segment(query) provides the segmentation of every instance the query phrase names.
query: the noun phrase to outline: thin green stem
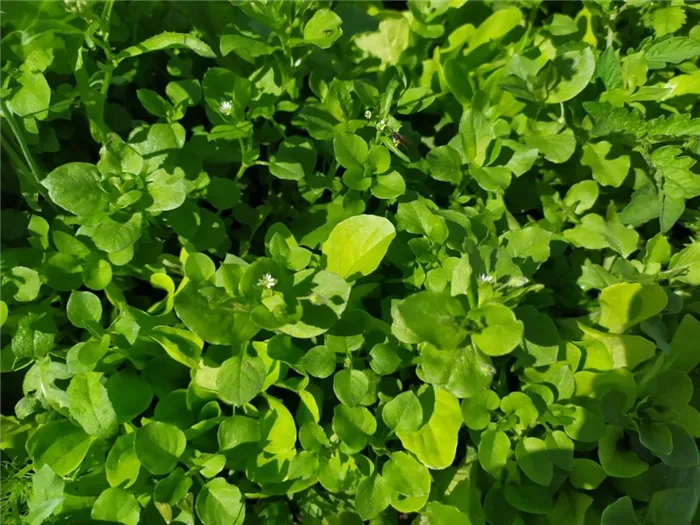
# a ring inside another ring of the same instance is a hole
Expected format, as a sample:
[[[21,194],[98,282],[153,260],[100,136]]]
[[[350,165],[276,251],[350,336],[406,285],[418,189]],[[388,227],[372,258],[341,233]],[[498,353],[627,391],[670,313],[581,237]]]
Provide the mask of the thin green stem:
[[[38,188],[40,186],[41,175],[40,177],[41,170],[33,157],[26,141],[13,115],[4,101],[0,101],[0,111],[2,115],[6,120],[25,158],[27,164]]]
[[[102,14],[102,19],[108,35],[109,34],[111,15],[114,4],[114,0],[106,0],[105,3]]]
[[[106,96],[108,92],[111,83],[113,72],[113,70],[110,66],[110,68],[106,70],[101,90],[101,94]]]
[[[539,8],[536,6],[530,10],[527,23],[526,32],[523,36],[521,40],[518,44],[517,51],[518,54],[521,54],[529,42],[534,26],[535,19]]]
[[[30,174],[30,170],[22,158],[12,145],[8,138],[4,136],[0,139],[0,144],[2,144],[2,149],[8,154],[11,163],[15,164],[20,169]]]

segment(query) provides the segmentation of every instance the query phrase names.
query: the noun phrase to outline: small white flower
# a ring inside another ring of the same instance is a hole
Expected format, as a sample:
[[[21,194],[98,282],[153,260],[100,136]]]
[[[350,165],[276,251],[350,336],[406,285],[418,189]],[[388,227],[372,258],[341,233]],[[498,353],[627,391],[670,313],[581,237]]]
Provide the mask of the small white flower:
[[[490,275],[481,273],[478,278],[479,282],[486,283],[494,283],[495,281],[494,277]]]
[[[372,112],[370,110],[366,110],[364,113],[364,117],[369,120],[370,119],[372,118]]]
[[[387,124],[385,120],[384,121],[383,119],[378,122],[377,126],[380,131],[383,131],[385,128]]]
[[[508,286],[513,287],[521,287],[525,285],[530,281],[527,277],[512,277],[508,282]]]
[[[261,277],[257,283],[258,286],[267,289],[271,289],[277,284],[277,280],[271,274],[267,273]]]
[[[231,113],[232,109],[232,103],[229,101],[225,101],[220,104],[219,111],[223,114],[229,115]]]

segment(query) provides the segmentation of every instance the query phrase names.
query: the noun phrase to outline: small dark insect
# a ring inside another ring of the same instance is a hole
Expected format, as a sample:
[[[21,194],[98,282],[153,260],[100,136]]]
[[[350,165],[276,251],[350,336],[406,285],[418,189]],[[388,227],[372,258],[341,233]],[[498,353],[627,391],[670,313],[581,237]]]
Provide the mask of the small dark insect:
[[[396,132],[392,132],[390,135],[390,139],[391,139],[395,146],[401,146],[406,148],[412,144],[412,141],[406,137]]]

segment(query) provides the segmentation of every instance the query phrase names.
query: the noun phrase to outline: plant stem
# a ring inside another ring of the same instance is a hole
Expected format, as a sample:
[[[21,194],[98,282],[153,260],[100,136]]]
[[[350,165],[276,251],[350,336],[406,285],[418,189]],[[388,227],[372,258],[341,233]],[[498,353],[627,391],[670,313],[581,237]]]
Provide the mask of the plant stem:
[[[26,141],[13,115],[4,101],[0,101],[0,112],[7,122],[19,146],[33,176],[35,184],[39,187],[41,187],[40,183],[41,177],[40,175],[41,171],[38,165],[33,157]]]

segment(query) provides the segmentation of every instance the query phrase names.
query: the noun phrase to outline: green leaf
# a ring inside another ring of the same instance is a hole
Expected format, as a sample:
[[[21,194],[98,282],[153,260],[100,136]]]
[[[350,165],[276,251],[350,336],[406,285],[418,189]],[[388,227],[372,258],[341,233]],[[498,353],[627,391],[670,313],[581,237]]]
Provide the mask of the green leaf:
[[[591,82],[595,69],[595,59],[592,50],[588,46],[581,43],[569,43],[557,49],[556,55],[552,62],[559,77],[559,81],[552,90],[550,90],[546,99],[547,103],[559,103],[567,101],[575,97]]]
[[[616,427],[611,425],[606,428],[604,437],[602,437],[599,443],[598,455],[601,465],[608,476],[619,478],[633,478],[645,472],[650,466],[640,459],[633,451],[621,449],[618,443],[624,436],[624,432],[622,428]]]
[[[44,465],[48,465],[58,476],[66,476],[80,466],[87,453],[90,442],[90,436],[77,426],[64,419],[51,422],[38,428],[31,436],[26,445],[27,452],[34,462],[35,468],[39,469]]]
[[[509,8],[498,10],[492,14],[483,22],[479,26],[470,38],[469,43],[470,50],[476,48],[488,42],[502,37],[518,25],[523,20],[523,15],[521,11],[515,7],[509,7]]]
[[[573,464],[574,443],[563,431],[556,430],[546,434],[545,442],[548,452],[553,464],[565,470],[570,471]]]
[[[677,329],[671,342],[671,351],[667,361],[669,366],[679,371],[689,372],[700,364],[700,356],[696,349],[696,343],[700,335],[700,322],[690,314],[686,314],[681,321]]]
[[[490,359],[471,346],[450,351],[438,349],[431,345],[425,344],[421,350],[421,356],[420,369],[423,373],[425,382],[444,388],[459,398],[467,398],[477,395],[490,387],[495,370],[491,365]]]
[[[166,477],[157,482],[154,488],[154,501],[161,503],[167,503],[170,505],[174,505],[181,501],[187,494],[193,483],[191,479],[186,475],[184,469],[177,468]]]
[[[478,447],[478,456],[481,467],[494,477],[499,478],[502,471],[506,464],[511,451],[511,443],[507,435],[503,431],[490,430],[486,430],[481,436]]]
[[[386,200],[395,199],[406,192],[406,184],[404,179],[397,171],[393,171],[384,175],[378,175],[374,180],[371,187],[371,194],[378,198]]]
[[[682,7],[678,6],[655,9],[650,17],[651,24],[657,37],[661,37],[670,34],[674,33],[680,29],[684,24],[686,20],[686,16]]]
[[[234,311],[230,297],[223,291],[195,283],[189,282],[181,289],[175,297],[174,304],[177,315],[188,328],[208,343],[217,344],[234,344],[237,340],[238,323],[243,324],[247,322],[246,316],[239,314]]]
[[[90,292],[72,292],[68,301],[66,310],[69,319],[74,326],[81,328],[88,328],[99,324],[102,316],[102,306],[98,297]]]
[[[105,471],[107,479],[111,487],[118,487],[127,488],[133,485],[137,480],[140,470],[141,464],[136,454],[135,447],[135,433],[119,436],[114,443],[107,456],[105,464]]]
[[[433,202],[422,198],[408,202],[403,202],[399,204],[398,211],[396,218],[400,229],[404,229],[410,233],[424,235],[432,242],[440,244],[444,243],[448,236],[448,230],[445,218],[436,213],[437,207]]]
[[[93,290],[102,290],[110,284],[113,274],[111,265],[105,259],[97,259],[86,263],[83,267],[83,281],[85,286]]]
[[[536,483],[547,487],[551,482],[553,474],[553,468],[551,460],[548,454],[546,445],[543,440],[536,438],[524,438],[515,446],[515,455],[518,465],[528,478]]]
[[[244,522],[246,511],[245,502],[240,490],[234,485],[229,484],[222,478],[215,478],[207,483],[198,495],[196,501],[195,506],[197,515],[204,525],[240,525]]]
[[[271,157],[270,168],[270,173],[279,179],[288,180],[301,180],[312,175],[316,162],[316,151],[312,141],[298,137],[290,137],[281,143],[275,155]]]
[[[370,520],[378,516],[390,505],[392,497],[392,490],[389,484],[382,475],[375,474],[364,478],[358,485],[355,497],[355,507],[363,520]]]
[[[510,482],[505,484],[504,495],[507,503],[519,510],[531,514],[549,514],[553,507],[553,503],[549,488],[545,488],[528,482],[524,480],[520,483]]]
[[[549,365],[556,363],[559,351],[560,343],[559,333],[555,324],[548,315],[538,312],[534,307],[524,306],[516,309],[516,314],[520,321],[524,322],[524,337],[523,346],[528,355],[535,360],[530,364],[535,367]],[[564,392],[559,392],[561,396]]]
[[[697,467],[700,463],[700,457],[697,445],[694,439],[690,436],[686,430],[679,426],[671,424],[668,427],[671,432],[672,440],[672,452],[667,455],[659,454],[659,456],[664,463],[672,467],[684,468]]]
[[[604,52],[600,55],[596,64],[596,74],[603,82],[607,90],[611,90],[623,87],[623,81],[621,67],[618,55],[612,46],[606,48]]]
[[[108,195],[102,188],[100,184],[100,175],[95,165],[84,163],[75,162],[64,164],[53,170],[41,183],[48,189],[51,200],[65,210],[78,216],[86,217],[100,213],[106,210],[109,200]]]
[[[424,341],[429,342],[442,349],[449,349],[458,347],[464,340],[468,332],[460,325],[460,317],[464,316],[464,310],[460,302],[445,292],[435,292],[423,291],[408,297],[399,303],[396,314],[392,314],[394,324],[403,323],[418,339],[404,342],[417,342]]]
[[[95,372],[82,372],[72,378],[67,390],[71,416],[80,424],[87,433],[98,438],[108,438],[117,432],[117,415],[110,401],[107,389],[101,384],[102,374]]]
[[[508,241],[507,248],[508,254],[512,257],[522,258],[525,259],[530,258],[535,262],[540,263],[546,261],[550,256],[550,247],[551,233],[537,226],[532,226],[521,229],[513,230],[506,233],[503,238]]]
[[[51,97],[51,88],[44,75],[38,72],[34,72],[24,71],[17,79],[20,85],[17,90],[13,92],[7,102],[12,112],[21,117],[34,117],[41,120],[47,118]]]
[[[663,424],[656,424],[642,421],[637,423],[640,443],[652,452],[656,454],[669,455],[673,450],[672,434],[669,428]]]
[[[126,490],[119,488],[108,488],[101,493],[94,503],[90,515],[93,520],[97,520],[121,523],[127,525],[137,525],[140,521],[140,507],[135,496]]]
[[[469,173],[477,182],[481,188],[487,191],[492,191],[497,192],[507,189],[511,181],[511,173],[508,168],[500,166],[493,167],[485,167],[481,168],[477,167],[470,167]]]
[[[461,181],[462,177],[461,166],[461,160],[458,152],[450,146],[444,145],[431,150],[426,157],[430,176],[439,181],[457,184]]]
[[[597,441],[603,437],[606,431],[605,423],[601,416],[583,407],[575,405],[573,407],[572,422],[564,426],[564,430],[569,437],[575,440],[583,442],[590,442]]]
[[[164,169],[159,169],[150,174],[147,178],[147,190],[154,203],[148,207],[148,211],[154,213],[173,210],[178,208],[185,202],[188,192],[191,188],[189,181],[185,180],[183,171],[179,168],[175,168],[172,173]]]
[[[344,278],[352,279],[361,276],[366,276],[375,271],[383,258],[396,234],[394,226],[386,218],[370,215],[359,215],[345,220],[335,226],[323,246],[322,250],[327,259],[326,269]]]
[[[344,34],[341,28],[342,20],[337,14],[328,9],[319,9],[314,14],[305,25],[303,31],[303,35],[304,41],[324,49],[328,48]]]
[[[664,489],[653,494],[646,517],[649,523],[656,525],[687,524],[692,523],[698,502],[698,498],[697,491],[691,488]]]
[[[466,316],[478,325],[477,333],[472,334],[472,340],[482,352],[490,356],[500,356],[512,352],[520,343],[524,334],[524,324],[517,319],[513,311],[501,304],[492,304],[470,310]]]
[[[148,112],[160,118],[165,118],[168,116],[169,112],[173,110],[172,106],[156,92],[148,89],[139,89],[136,93],[139,100]]]
[[[366,394],[369,387],[369,382],[367,376],[359,370],[342,370],[334,375],[333,385],[333,389],[336,396],[343,404],[349,407],[353,407],[359,404]]]
[[[262,390],[266,372],[265,364],[260,357],[248,355],[244,350],[236,355],[225,360],[217,374],[216,385],[219,397],[223,401],[234,406],[242,406],[248,403]]]
[[[462,512],[456,507],[449,505],[445,505],[441,503],[433,501],[428,504],[422,519],[427,520],[427,524],[432,525],[448,525],[458,523],[468,523],[471,521],[468,515]]]
[[[491,390],[486,390],[468,399],[464,400],[461,407],[464,420],[467,427],[473,430],[482,430],[486,428],[491,421],[491,413],[500,406],[500,400],[497,394]]]
[[[470,164],[476,167],[481,167],[485,163],[488,149],[495,136],[493,127],[489,120],[484,113],[476,109],[469,109],[463,113],[459,123],[459,132],[461,143],[464,153]]]
[[[250,417],[234,415],[223,420],[218,428],[217,437],[220,451],[233,449],[239,445],[246,443],[256,443],[261,440],[261,433],[259,421]]]
[[[582,219],[580,224],[563,232],[564,239],[573,244],[591,250],[612,249],[624,257],[627,257],[636,250],[639,237],[638,233],[631,228],[623,226],[620,222],[607,221],[597,214],[587,214]]]
[[[693,242],[672,257],[667,270],[677,272],[680,274],[674,279],[692,285],[700,285],[700,242]]]
[[[15,266],[4,276],[3,285],[8,287],[13,286],[16,291],[13,295],[12,298],[20,302],[29,302],[35,300],[39,294],[41,287],[41,280],[38,272],[29,268],[21,266]]]
[[[601,525],[614,525],[618,523],[628,523],[631,525],[641,525],[635,514],[631,499],[629,496],[625,496],[618,499],[614,502],[608,505],[604,510],[601,517]]]
[[[431,414],[429,419],[419,430],[412,432],[399,432],[397,435],[405,449],[415,454],[418,459],[429,468],[437,470],[447,468],[454,460],[456,452],[458,434],[462,421],[459,404],[456,397],[447,391],[427,389],[420,397],[424,415]]]
[[[138,241],[142,233],[143,218],[141,213],[135,213],[129,219],[124,222],[117,221],[105,216],[94,228],[89,234],[96,246],[110,254],[114,254],[130,247]]]
[[[606,477],[604,469],[596,462],[592,460],[583,458],[574,458],[569,477],[572,485],[576,488],[587,490],[592,490],[598,487]]]
[[[301,290],[305,297],[302,301],[303,311],[301,319],[295,323],[280,327],[280,331],[298,338],[310,338],[315,337],[329,330],[340,318],[346,308],[352,286],[344,279],[333,272],[322,270],[314,274],[312,269],[295,274],[295,287]]]
[[[388,16],[379,22],[378,27],[375,23],[371,27],[374,31],[361,34],[355,37],[355,45],[366,54],[372,56],[379,58],[383,65],[394,65],[398,63],[404,51],[409,48],[411,31],[409,22],[407,18],[401,15],[395,16]]]
[[[332,422],[333,430],[338,436],[347,448],[348,453],[355,453],[360,451],[365,448],[371,436],[376,432],[377,426],[375,418],[372,415],[365,407],[357,406],[351,408],[345,405],[339,405],[334,408],[334,414]]]
[[[151,404],[153,397],[153,391],[150,383],[141,376],[129,370],[123,370],[110,376],[105,385],[112,405],[116,413],[119,424],[127,422],[135,418],[146,410]]]
[[[654,41],[646,50],[644,54],[650,69],[660,69],[665,67],[667,63],[673,64],[677,64],[700,55],[700,42],[686,37],[672,37]]]
[[[267,396],[268,409],[266,410],[260,423],[261,435],[263,443],[265,443],[263,450],[271,454],[280,454],[285,453],[293,449],[296,441],[296,428],[293,417],[284,404],[272,397]]]
[[[314,377],[321,378],[325,378],[329,376],[335,371],[336,365],[336,358],[335,353],[326,346],[317,346],[310,349],[303,357],[300,364],[308,374]]]
[[[423,409],[416,395],[413,392],[409,391],[400,394],[387,403],[382,410],[382,419],[389,429],[395,432],[412,432],[417,430],[422,425],[423,419]]]
[[[424,496],[428,494],[430,490],[431,481],[429,472],[427,467],[405,452],[393,452],[388,462],[383,465],[382,475],[391,489],[405,496],[414,497]]]
[[[135,444],[135,451],[140,462],[151,474],[160,475],[167,474],[177,466],[180,457],[185,450],[186,440],[185,434],[179,429],[171,424],[155,421],[140,428],[136,431]]]
[[[45,465],[37,470],[32,477],[32,492],[27,504],[30,511],[24,518],[23,522],[32,525],[42,523],[57,511],[60,511],[62,505],[65,499],[64,491],[65,485],[64,481],[52,471],[48,465]]]
[[[537,150],[544,155],[545,159],[551,162],[559,164],[566,162],[573,154],[576,148],[576,140],[573,132],[569,127],[560,132],[552,132],[530,133],[525,136],[525,141],[528,146]]]
[[[216,55],[210,47],[202,41],[191,35],[171,32],[164,32],[147,39],[141,42],[137,45],[131,46],[121,51],[115,58],[117,64],[121,61],[155,51],[167,49],[190,49],[198,55],[207,58],[216,58]]]
[[[355,169],[364,172],[364,166],[367,160],[369,151],[367,144],[360,136],[348,133],[341,133],[336,135],[333,141],[333,147],[336,159],[340,165],[349,170]]]
[[[614,158],[608,158],[613,145],[605,140],[594,144],[585,144],[583,147],[583,154],[580,162],[591,169],[593,177],[597,182],[603,186],[611,186],[617,188],[622,184],[627,176],[631,165],[630,157],[626,155],[620,155]]]
[[[604,288],[599,298],[601,310],[599,324],[614,333],[620,333],[637,324],[661,312],[666,306],[668,299],[662,287],[656,284],[644,285],[637,283],[620,283]]]
[[[214,263],[206,254],[200,253],[191,253],[188,256],[184,266],[185,276],[191,281],[196,282],[209,281],[214,277],[216,270]]]

